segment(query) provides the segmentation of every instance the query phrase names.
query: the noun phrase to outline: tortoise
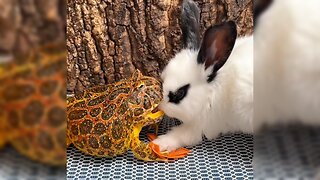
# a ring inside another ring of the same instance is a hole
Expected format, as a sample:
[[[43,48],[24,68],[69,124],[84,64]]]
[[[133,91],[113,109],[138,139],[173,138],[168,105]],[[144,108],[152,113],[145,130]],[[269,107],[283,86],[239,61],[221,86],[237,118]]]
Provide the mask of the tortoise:
[[[142,128],[149,125],[156,125],[165,114],[157,108],[162,98],[161,87],[161,83],[156,79],[149,76],[145,76],[137,69],[131,77],[122,80],[113,84],[96,86],[85,90],[67,99],[67,136],[69,143],[74,145],[78,149],[87,154],[100,157],[112,157],[123,154],[130,149],[133,151],[134,156],[138,159],[146,161],[166,161],[171,158],[184,157],[184,152],[178,152],[179,156],[173,155],[162,155],[154,144],[147,144],[139,140],[139,134]],[[155,136],[149,136],[152,140]]]
[[[64,43],[56,43],[48,45],[44,45],[28,53],[19,55],[12,61],[0,64],[0,147],[9,144],[22,154],[36,161],[57,166],[65,166],[66,162],[66,84],[65,76],[66,74],[66,52]]]

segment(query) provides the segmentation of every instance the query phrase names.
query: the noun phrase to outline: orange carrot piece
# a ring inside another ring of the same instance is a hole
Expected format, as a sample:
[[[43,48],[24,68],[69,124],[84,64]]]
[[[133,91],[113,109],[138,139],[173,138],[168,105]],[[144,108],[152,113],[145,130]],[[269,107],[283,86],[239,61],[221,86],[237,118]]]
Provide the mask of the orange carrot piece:
[[[154,142],[150,142],[150,144],[149,144],[153,151],[161,158],[166,159],[164,158],[176,159],[186,157],[191,151],[185,148],[180,148],[169,153],[166,153],[160,152],[160,149],[158,145],[153,143]],[[146,135],[148,136],[149,141],[152,141],[158,137],[154,134],[150,134],[152,133]]]
[[[154,134],[149,133],[148,135],[147,133],[147,136],[149,140],[149,141],[153,141],[154,140],[158,137]]]
[[[174,151],[173,151],[166,155],[167,158],[178,159],[178,158],[182,158],[187,156],[189,151],[185,149],[179,148],[181,149],[178,149]]]
[[[173,151],[168,154],[168,156],[176,156],[185,155],[185,157],[188,153],[192,152],[191,151],[185,148],[180,148],[178,149]]]
[[[159,158],[163,159],[167,159],[166,158],[160,151],[160,150],[159,146],[151,142],[149,145],[155,154],[157,154]]]

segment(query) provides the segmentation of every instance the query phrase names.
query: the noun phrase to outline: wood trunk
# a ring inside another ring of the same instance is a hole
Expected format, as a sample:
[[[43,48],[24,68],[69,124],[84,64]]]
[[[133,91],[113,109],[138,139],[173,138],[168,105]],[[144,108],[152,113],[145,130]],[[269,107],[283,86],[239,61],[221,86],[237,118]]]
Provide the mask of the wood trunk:
[[[173,55],[181,49],[180,11],[182,0],[113,0],[68,0],[67,5],[67,48],[68,52],[67,63],[68,76],[67,74],[68,85],[67,90],[71,92],[98,84],[105,84],[114,82],[129,76],[137,68],[141,70],[143,74],[159,78],[160,73]],[[196,1],[201,10],[201,29],[203,34],[206,28],[214,24],[229,20],[234,20],[237,24],[239,36],[253,33],[253,0],[206,0],[204,1]]]
[[[0,54],[17,54],[26,52],[37,46],[55,41],[63,41],[65,37],[65,30],[67,24],[67,48],[68,52],[67,63],[68,92],[72,92],[98,84],[105,84],[114,82],[129,76],[136,67],[146,75],[157,77],[173,55],[180,50],[181,46],[180,14],[181,0],[102,0],[4,0],[0,0]],[[228,20],[236,20],[240,37],[253,32],[252,0],[206,0],[204,1],[196,1],[201,10],[201,29],[203,33],[206,28],[213,24]]]
[[[7,55],[14,55],[24,53],[44,44],[55,42],[60,42],[65,40],[66,28],[66,0],[0,0],[0,56]]]

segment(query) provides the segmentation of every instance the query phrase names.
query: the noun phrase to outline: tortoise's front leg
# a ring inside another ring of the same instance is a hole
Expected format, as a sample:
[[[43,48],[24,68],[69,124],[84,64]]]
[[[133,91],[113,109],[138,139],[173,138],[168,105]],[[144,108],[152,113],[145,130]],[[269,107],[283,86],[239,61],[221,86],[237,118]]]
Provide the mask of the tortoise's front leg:
[[[72,143],[68,136],[66,136],[66,148],[68,148]]]
[[[131,139],[131,148],[136,158],[146,161],[168,161],[168,159],[175,159],[184,157],[188,154],[189,150],[182,148],[174,152],[166,153],[164,153],[160,152],[160,150],[159,146],[153,143],[151,143],[147,144],[139,140],[139,133],[140,133],[143,126],[142,124],[136,124],[133,130],[133,136]],[[150,121],[155,120],[163,116],[163,111],[159,111],[155,113],[148,114],[146,118],[150,118]],[[156,126],[156,135],[158,132],[158,126]],[[150,141],[154,139],[150,139],[151,135],[149,137]]]
[[[146,117],[148,120],[148,122],[155,122],[149,126],[149,130],[153,127],[155,131],[155,134],[158,135],[159,124],[160,124],[159,118],[162,118],[164,114],[164,112],[162,111],[158,111],[154,113],[151,112],[149,115],[148,113]]]
[[[158,135],[158,131],[160,122],[153,124],[149,126],[148,130],[152,130],[150,129],[154,128],[154,131],[156,135]]]
[[[147,144],[139,140],[139,134],[142,128],[142,125],[137,125],[134,129],[133,137],[131,143],[131,148],[136,158],[141,160],[148,161],[163,161],[168,162],[166,161],[182,158],[186,156],[191,151],[187,150],[189,149],[181,148],[172,152],[160,152],[160,150],[159,146],[151,142],[152,143]],[[151,135],[149,134],[148,136],[149,140],[152,140],[157,137],[155,135]]]
[[[154,153],[152,149],[149,145],[149,144],[143,142],[139,140],[139,134],[142,128],[142,125],[136,125],[134,128],[133,137],[131,141],[131,149],[133,152],[136,158],[145,161],[167,161],[167,159],[158,157],[156,153]]]

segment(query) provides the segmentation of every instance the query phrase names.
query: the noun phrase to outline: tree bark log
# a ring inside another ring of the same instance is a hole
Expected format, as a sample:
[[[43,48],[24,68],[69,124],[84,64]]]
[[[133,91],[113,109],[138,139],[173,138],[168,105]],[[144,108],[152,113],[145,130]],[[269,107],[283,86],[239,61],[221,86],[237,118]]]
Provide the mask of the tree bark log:
[[[14,55],[29,52],[30,50],[42,45],[54,42],[60,42],[65,40],[66,28],[66,0],[0,0],[0,55]]]
[[[68,91],[72,92],[99,84],[108,84],[129,76],[136,67],[141,70],[144,74],[159,78],[159,74],[174,54],[180,50],[181,46],[181,30],[179,29],[181,0],[92,0],[67,0],[67,49],[68,53],[67,62],[67,71]],[[213,24],[228,20],[233,20],[237,23],[239,36],[252,33],[253,29],[252,0],[205,0],[203,1],[196,1],[200,8],[201,12],[201,27],[202,35],[206,28]]]

